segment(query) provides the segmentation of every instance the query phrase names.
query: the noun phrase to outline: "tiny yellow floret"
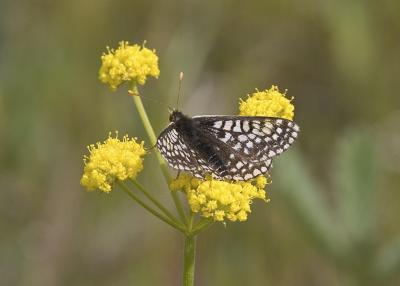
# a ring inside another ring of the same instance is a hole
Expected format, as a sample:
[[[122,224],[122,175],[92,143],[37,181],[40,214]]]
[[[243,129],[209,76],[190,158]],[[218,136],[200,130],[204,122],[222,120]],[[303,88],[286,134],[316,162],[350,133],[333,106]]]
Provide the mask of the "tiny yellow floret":
[[[103,53],[101,57],[102,64],[99,71],[99,78],[101,82],[109,85],[112,90],[116,90],[118,86],[125,82],[129,82],[133,81],[137,84],[144,85],[148,76],[158,78],[160,71],[158,65],[158,58],[154,50],[151,50],[143,46],[136,45],[130,45],[125,41],[119,42],[119,47],[115,50],[107,47],[107,53]]]
[[[203,180],[198,179],[182,172],[177,179],[173,180],[170,186],[172,191],[181,190],[186,193],[189,205],[192,211],[199,214],[204,217],[209,217],[216,221],[225,221],[226,219],[232,221],[246,221],[248,215],[251,211],[250,205],[254,199],[261,199],[267,202],[266,194],[264,189],[267,183],[267,179],[261,175],[254,180],[242,182],[233,182],[217,180],[210,177]]]
[[[115,138],[110,135],[103,143],[99,143],[88,146],[89,156],[84,155],[84,171],[80,183],[89,191],[98,190],[108,193],[112,190],[113,183],[117,180],[135,179],[137,175],[143,168],[143,157],[146,153],[143,146],[144,142],[138,143],[135,138],[128,138],[127,134],[120,141],[117,134]]]
[[[240,104],[239,108],[241,116],[259,116],[276,117],[288,119],[293,121],[294,113],[294,105],[290,102],[292,101],[284,96],[287,94],[282,94],[279,90],[277,86],[272,86],[271,88],[264,91],[260,91],[256,90],[256,92],[248,96],[247,100],[240,100]]]

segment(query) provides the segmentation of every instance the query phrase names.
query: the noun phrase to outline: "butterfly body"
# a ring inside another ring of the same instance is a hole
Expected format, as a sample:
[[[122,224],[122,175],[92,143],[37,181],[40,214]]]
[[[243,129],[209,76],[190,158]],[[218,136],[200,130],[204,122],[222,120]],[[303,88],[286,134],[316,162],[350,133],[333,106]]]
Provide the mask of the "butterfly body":
[[[289,147],[297,136],[299,128],[295,123],[289,120],[279,118],[246,116],[215,116],[217,115],[189,117],[174,109],[170,115],[170,124],[162,132],[157,140],[157,146],[163,156],[172,168],[188,172],[197,177],[202,178],[209,174],[218,179],[224,179],[240,181],[251,179],[259,175],[267,174],[272,166],[272,157],[281,153]]]
[[[196,151],[202,158],[207,158],[207,163],[211,165],[218,173],[223,173],[226,168],[225,163],[225,159],[222,155],[218,153],[218,150],[212,136],[206,132],[202,125],[200,121],[197,121],[185,115],[180,112],[175,110],[171,113],[171,117],[170,121],[174,124],[178,134],[181,134],[183,140],[191,149]]]

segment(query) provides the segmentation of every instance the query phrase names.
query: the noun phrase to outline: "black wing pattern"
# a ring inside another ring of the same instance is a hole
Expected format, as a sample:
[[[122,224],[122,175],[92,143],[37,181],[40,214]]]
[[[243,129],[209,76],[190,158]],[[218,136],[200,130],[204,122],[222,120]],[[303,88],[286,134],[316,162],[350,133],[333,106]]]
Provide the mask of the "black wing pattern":
[[[160,135],[157,140],[157,147],[162,155],[167,161],[171,167],[177,170],[182,171],[186,171],[199,178],[204,178],[204,174],[209,173],[213,171],[194,149],[189,147],[191,146],[186,143],[181,134],[179,134],[175,127],[174,123],[170,123],[163,131]]]
[[[224,179],[240,181],[249,180],[260,175],[267,174],[272,166],[272,159],[287,149],[298,136],[299,126],[292,121],[280,118],[244,116],[211,116],[197,116],[192,118],[194,128],[196,128],[196,141],[200,140],[201,144],[193,142],[192,138],[186,134],[180,134],[173,122],[161,133],[157,141],[158,148],[171,167],[181,171],[186,171],[197,177],[202,178],[209,174],[218,179]],[[205,152],[201,152],[205,145],[210,145]]]
[[[197,116],[192,119],[200,123],[201,129],[205,130],[212,136],[219,140],[219,147],[226,152],[230,152],[228,164],[229,170],[229,174],[225,178],[236,180],[249,180],[259,175],[268,173],[272,166],[272,158],[287,150],[297,137],[300,130],[299,126],[292,121],[280,118],[248,116]]]

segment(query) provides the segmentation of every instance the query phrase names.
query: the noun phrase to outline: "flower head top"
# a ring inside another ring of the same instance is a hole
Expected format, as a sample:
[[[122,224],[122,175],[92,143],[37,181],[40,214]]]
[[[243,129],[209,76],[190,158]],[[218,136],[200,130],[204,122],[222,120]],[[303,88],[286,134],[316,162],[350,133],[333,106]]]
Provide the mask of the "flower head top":
[[[95,145],[91,145],[88,147],[90,155],[84,157],[84,172],[80,182],[89,192],[98,189],[107,193],[112,190],[112,184],[117,180],[123,181],[129,178],[134,179],[143,168],[143,161],[142,157],[145,153],[143,142],[137,144],[136,139],[132,138],[130,139],[126,134],[122,139],[122,141],[109,135],[109,138],[102,143],[98,143]]]
[[[148,76],[158,78],[160,71],[158,67],[158,58],[153,49],[153,51],[143,46],[135,45],[131,45],[127,42],[122,41],[116,50],[107,48],[108,52],[103,54],[101,58],[102,62],[99,72],[99,78],[103,83],[108,84],[113,91],[124,82],[134,81],[136,84],[144,85]]]
[[[259,116],[276,117],[288,119],[293,121],[294,113],[294,106],[291,102],[291,99],[286,98],[285,95],[280,92],[277,86],[272,86],[269,90],[261,91],[256,90],[256,92],[248,96],[247,100],[241,100],[239,108],[240,110],[240,115],[247,116]]]
[[[196,179],[189,175],[182,173],[171,184],[172,191],[181,189],[186,193],[189,205],[192,211],[204,217],[209,217],[217,221],[223,221],[227,219],[231,221],[246,221],[248,215],[251,211],[250,205],[254,199],[259,199],[266,200],[266,195],[264,189],[268,179],[262,176],[257,177],[256,180],[244,182],[232,182],[217,180],[210,178],[203,180]]]

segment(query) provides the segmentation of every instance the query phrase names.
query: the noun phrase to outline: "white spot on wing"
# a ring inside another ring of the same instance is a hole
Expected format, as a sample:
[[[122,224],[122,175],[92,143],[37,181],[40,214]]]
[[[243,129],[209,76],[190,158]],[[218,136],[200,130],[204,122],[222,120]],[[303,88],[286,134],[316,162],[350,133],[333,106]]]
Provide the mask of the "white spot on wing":
[[[264,127],[271,129],[273,128],[273,127],[272,123],[268,122],[265,122],[264,125]]]
[[[240,180],[243,178],[241,176],[237,174],[238,175],[233,176],[233,180]]]
[[[267,135],[271,134],[271,129],[266,127],[265,127],[261,129],[263,130],[262,131]]]
[[[243,122],[243,130],[246,132],[248,132],[250,128],[249,123],[250,122],[246,120],[244,121]]]
[[[233,129],[234,132],[241,132],[240,121],[241,120],[236,120],[236,123]]]
[[[257,129],[253,129],[252,132],[253,134],[261,136],[264,136],[264,133],[263,133]]]
[[[248,180],[252,178],[252,175],[250,174],[246,174],[244,177],[245,180]]]
[[[233,149],[237,151],[241,149],[241,144],[238,142],[234,147],[233,145]]]
[[[238,136],[238,140],[241,142],[243,142],[247,141],[247,136],[242,134]]]
[[[233,124],[233,121],[229,120],[225,122],[223,129],[229,131],[230,131]]]
[[[224,138],[221,138],[220,140],[226,143],[227,142],[228,142],[232,135],[230,133],[226,132]]]
[[[217,129],[221,128],[221,127],[223,123],[220,119],[219,121],[216,121],[213,126],[215,128],[219,128]]]

